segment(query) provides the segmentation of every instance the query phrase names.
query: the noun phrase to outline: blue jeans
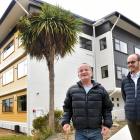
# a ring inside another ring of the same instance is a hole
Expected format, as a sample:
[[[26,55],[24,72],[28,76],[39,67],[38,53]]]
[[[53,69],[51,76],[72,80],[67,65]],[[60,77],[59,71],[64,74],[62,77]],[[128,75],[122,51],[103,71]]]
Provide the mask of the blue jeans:
[[[101,133],[101,129],[99,128],[97,129],[90,129],[76,130],[75,136],[75,140],[103,140],[103,137]]]

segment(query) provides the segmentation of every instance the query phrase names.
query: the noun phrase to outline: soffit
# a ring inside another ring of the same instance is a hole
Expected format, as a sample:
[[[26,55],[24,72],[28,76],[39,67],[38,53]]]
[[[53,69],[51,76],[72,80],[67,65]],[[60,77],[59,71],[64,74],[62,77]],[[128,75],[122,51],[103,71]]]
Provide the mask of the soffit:
[[[5,18],[0,25],[0,44],[3,40],[15,26],[16,25],[18,21],[21,16],[25,15],[25,13],[17,3],[15,3],[15,4],[12,8],[8,13]],[[26,10],[28,9],[28,5],[29,1],[27,0],[21,0],[19,1]]]

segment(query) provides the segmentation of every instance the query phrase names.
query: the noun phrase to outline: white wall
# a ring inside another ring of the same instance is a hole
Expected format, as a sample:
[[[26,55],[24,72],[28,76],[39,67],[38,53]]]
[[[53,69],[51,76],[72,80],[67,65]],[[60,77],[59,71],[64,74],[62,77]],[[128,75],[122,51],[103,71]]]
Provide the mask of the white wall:
[[[95,57],[96,61],[96,71],[95,71],[97,79],[96,80],[100,83],[108,90],[114,90],[115,86],[115,74],[114,63],[113,46],[112,35],[111,31],[108,32],[103,34],[96,38],[95,39],[95,53],[96,59]],[[108,69],[109,77],[102,79],[101,71],[101,67],[108,65]],[[106,37],[107,44],[107,48],[103,50],[100,51],[100,42],[99,40],[105,37]]]
[[[118,120],[125,120],[125,115],[124,106],[124,102],[122,98],[122,96],[120,92],[117,92],[115,93],[110,97],[112,101],[112,97],[114,100],[112,102],[114,105],[112,113],[113,119]],[[116,100],[119,99],[119,101]]]
[[[14,130],[15,132],[15,125],[19,125],[19,132],[26,133],[27,133],[27,123],[17,122],[9,121],[5,121],[1,120],[0,123],[0,128],[6,128],[4,129]]]
[[[48,70],[46,65],[46,61],[42,61],[38,62],[34,59],[35,60],[30,60],[30,58],[27,59],[29,60],[28,67],[28,82],[27,93],[28,99],[27,97],[28,109],[28,127],[30,128],[32,124],[32,121],[35,117],[47,112],[48,112],[49,108],[49,87]],[[77,76],[77,70],[78,66],[82,63],[87,63],[91,65],[93,65],[93,55],[92,51],[84,50],[86,49],[79,48],[78,42],[75,49],[75,52],[71,55],[66,56],[64,59],[60,59],[55,61],[55,108],[62,109],[63,102],[66,94],[67,89],[74,84],[79,80]],[[81,34],[80,33],[81,36],[86,37],[87,37],[87,35]],[[36,113],[33,113],[33,110],[36,110]],[[88,36],[89,37],[87,38],[92,39],[92,38]],[[28,132],[30,131],[29,129]]]

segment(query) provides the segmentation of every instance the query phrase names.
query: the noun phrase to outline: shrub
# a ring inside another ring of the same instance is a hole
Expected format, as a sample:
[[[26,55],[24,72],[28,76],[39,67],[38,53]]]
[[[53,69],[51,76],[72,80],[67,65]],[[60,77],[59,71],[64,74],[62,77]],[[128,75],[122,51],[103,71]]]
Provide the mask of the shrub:
[[[48,126],[48,122],[49,114],[46,114],[48,115],[37,117],[37,118],[33,120],[33,128],[34,128],[32,132],[34,136],[34,140],[46,140],[48,137],[52,135],[52,131],[51,130]],[[56,132],[60,132],[62,131],[62,127],[59,122],[60,122],[61,117],[63,113],[61,110],[55,110],[55,130]]]
[[[39,117],[37,117],[37,118],[33,120],[33,127],[35,130],[42,131],[42,129],[43,129],[47,126],[48,122],[47,116],[42,116],[44,117],[41,116]]]
[[[60,123],[60,120],[63,114],[64,113],[60,110],[55,110],[55,131],[58,132],[62,132],[62,127]]]

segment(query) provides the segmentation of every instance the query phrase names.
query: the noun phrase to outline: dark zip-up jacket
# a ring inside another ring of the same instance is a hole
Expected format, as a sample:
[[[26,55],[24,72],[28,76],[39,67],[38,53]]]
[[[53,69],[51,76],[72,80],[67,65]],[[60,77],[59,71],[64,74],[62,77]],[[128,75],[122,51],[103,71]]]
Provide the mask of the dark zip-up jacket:
[[[122,96],[125,102],[125,115],[126,119],[133,122],[137,122],[140,123],[140,78],[138,78],[137,85],[137,92],[135,92],[135,84],[133,80],[131,78],[131,74],[129,73],[127,77],[124,79],[123,79],[121,88],[122,94]]]
[[[62,126],[65,124],[69,124],[72,117],[72,120],[73,124],[76,129],[92,129],[101,128],[102,124],[103,125],[109,128],[112,126],[112,118],[111,111],[113,106],[108,94],[104,88],[98,83],[96,83],[92,81],[93,83],[93,87],[88,91],[90,92],[86,93],[83,87],[81,82],[79,82],[75,85],[70,88],[69,89],[66,96],[64,103],[63,110],[64,110],[64,114],[61,120]]]

